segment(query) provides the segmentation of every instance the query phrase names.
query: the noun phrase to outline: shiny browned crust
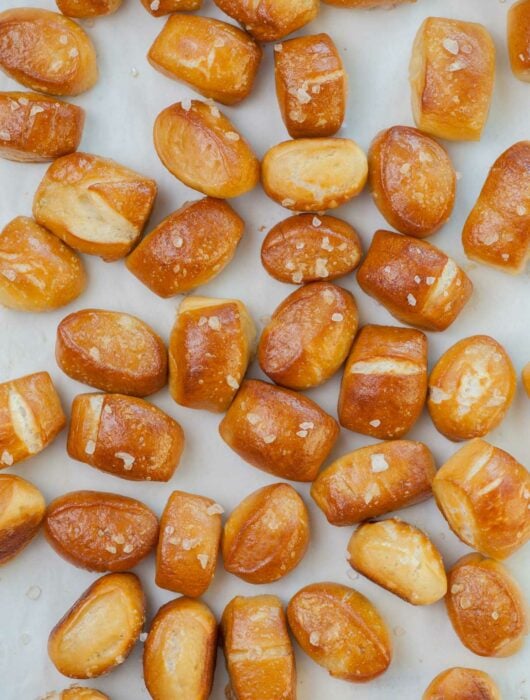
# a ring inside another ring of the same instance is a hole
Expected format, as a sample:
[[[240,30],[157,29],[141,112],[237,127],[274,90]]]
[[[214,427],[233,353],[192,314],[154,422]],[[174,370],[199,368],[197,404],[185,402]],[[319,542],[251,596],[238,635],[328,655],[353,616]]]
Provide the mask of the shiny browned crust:
[[[432,371],[429,380],[429,391],[428,408],[432,419],[438,431],[453,441],[463,440],[484,436],[501,423],[515,396],[517,379],[511,360],[502,345],[489,336],[479,335],[462,339],[446,351],[438,361]]]
[[[246,98],[251,92],[262,55],[262,49],[247,33],[234,26],[215,19],[193,15],[174,14],[169,19],[149,50],[147,58],[153,67],[168,77],[183,81],[205,97],[210,98],[227,105],[235,104]]]
[[[465,698],[465,700],[502,700],[499,690],[491,677],[483,671],[466,668],[456,667],[445,670],[435,677],[422,696],[422,700],[455,700],[455,698]]]
[[[234,210],[224,201],[207,197],[203,199],[187,203],[164,219],[157,227],[146,236],[127,258],[126,266],[135,276],[156,294],[164,298],[187,292],[207,283],[217,276],[231,261],[244,231],[244,222]]]
[[[216,5],[225,13],[243,25],[247,31],[259,41],[276,41],[301,28],[310,22],[317,16],[319,8],[319,0],[262,0],[258,3],[247,0],[214,0]]]
[[[263,242],[261,249],[261,261],[267,272],[278,281],[296,284],[318,281],[324,279],[330,281],[350,273],[356,268],[360,261],[362,253],[360,239],[355,229],[346,222],[335,217],[326,215],[299,214],[283,220],[274,226],[268,233]]]
[[[224,510],[210,498],[174,490],[168,500],[160,521],[160,534],[157,551],[156,564],[156,582],[159,587],[193,597],[201,596],[209,587],[214,577],[220,543],[222,526],[220,513]]]
[[[353,568],[379,585],[414,605],[430,605],[444,597],[447,591],[447,580],[442,556],[427,535],[417,528],[396,518],[386,520],[364,523],[357,528],[350,539],[348,545],[349,563]]]
[[[125,313],[94,309],[85,309],[73,313],[63,319],[58,326],[55,352],[57,364],[71,378],[107,392],[146,396],[159,391],[167,382],[167,358],[165,345],[157,334],[145,323],[136,317]]]
[[[217,651],[217,625],[214,615],[203,602],[181,597],[162,606],[154,618],[144,646],[143,661],[144,680],[152,700],[168,700],[179,698],[192,700],[207,700],[211,694]]]
[[[17,217],[8,223],[0,234],[0,304],[19,311],[36,312],[48,311],[67,305],[83,292],[86,284],[86,276],[83,264],[79,256],[55,236],[29,218],[25,217]]]
[[[239,196],[253,189],[259,182],[259,162],[250,147],[226,116],[221,113],[215,105],[210,105],[198,100],[193,100],[186,102],[178,102],[164,109],[157,117],[154,127],[154,144],[159,157],[165,167],[176,177],[186,185],[211,197],[228,198]]]
[[[462,234],[462,241],[466,255],[472,259],[511,274],[519,274],[523,272],[530,254],[530,197],[525,182],[530,165],[530,141],[521,141],[510,147],[496,160],[489,173],[478,199],[465,224]]]
[[[284,612],[280,600],[274,595],[260,595],[253,597],[237,596],[229,602],[224,611],[221,626],[226,664],[230,680],[230,689],[238,700],[277,700],[282,697],[288,700],[296,700],[296,671],[294,654],[288,631]]]
[[[365,682],[373,679],[385,672],[391,663],[392,649],[390,634],[384,621],[376,609],[366,597],[349,587],[334,583],[314,583],[298,591],[289,602],[287,609],[287,616],[290,629],[304,652],[329,672],[331,676],[352,682]]]
[[[478,554],[471,554],[459,559],[448,574],[448,592],[446,598],[447,612],[455,631],[464,645],[477,655],[489,657],[504,657],[513,655],[520,649],[528,632],[528,613],[522,592],[506,568],[499,562],[485,558]]]
[[[83,108],[49,97],[29,92],[1,92],[0,97],[0,157],[19,162],[44,162],[77,151],[82,135],[85,115]]]
[[[0,384],[0,469],[11,466],[40,452],[50,444],[66,424],[66,418],[63,412],[59,397],[48,372],[39,372],[8,381]]]
[[[45,227],[72,247],[84,253],[101,256],[105,261],[114,261],[127,255],[137,242],[150,215],[157,193],[157,186],[155,182],[106,158],[79,152],[57,159],[48,169],[35,194],[33,205],[33,214],[38,223]],[[98,227],[93,227],[92,218],[98,221]]]
[[[522,371],[522,382],[527,394],[530,398],[530,362],[525,365],[525,366]]]
[[[453,210],[456,186],[456,174],[446,149],[433,139],[414,128],[402,126],[396,126],[379,133],[373,141],[368,155],[369,161],[370,183],[375,204],[390,226],[405,234],[419,238],[423,238],[435,232],[447,221]]]
[[[72,405],[70,426],[67,445],[68,452],[71,457],[110,474],[129,480],[146,481],[169,481],[177,468],[185,443],[184,433],[179,423],[155,406],[141,399],[118,394],[84,394],[76,396]]]
[[[145,621],[145,598],[140,581],[136,575],[131,573],[110,573],[96,580],[83,594],[51,631],[48,642],[48,655],[59,672],[71,678],[93,678],[107,673],[124,661],[131,651],[139,636]]]
[[[283,142],[269,149],[262,160],[262,184],[267,195],[286,208],[296,211],[321,211],[338,207],[359,194],[363,190],[368,174],[368,168],[366,156],[359,146],[351,139],[319,137],[321,138],[297,139]]]
[[[508,49],[511,67],[514,74],[519,80],[526,82],[530,82],[530,4],[529,0],[519,0],[513,3],[509,9],[507,17],[507,39]]]
[[[363,291],[373,297],[400,321],[426,330],[441,331],[449,327],[462,310],[472,294],[473,285],[462,269],[440,249],[425,241],[381,230],[374,234],[370,248],[357,273],[357,279]]]
[[[438,506],[454,532],[464,542],[485,555],[500,559],[508,557],[525,544],[530,538],[530,473],[508,453],[478,438],[469,442],[452,456],[439,470],[433,482],[433,491]]]
[[[110,571],[125,571],[134,567],[155,547],[158,537],[158,518],[145,504],[137,500],[116,494],[93,491],[74,491],[66,494],[52,501],[48,506],[44,523],[44,532],[49,543],[59,555],[76,566],[93,571],[103,572]]]
[[[179,404],[192,408],[220,412],[227,411],[242,381],[253,353],[256,331],[252,320],[244,304],[237,300],[188,296],[180,305],[169,343],[170,391],[173,399]]]
[[[282,117],[291,138],[333,136],[340,128],[344,120],[346,107],[348,83],[346,73],[338,50],[330,36],[326,34],[319,34],[295,38],[276,45],[274,54],[276,91]]]
[[[258,346],[258,358],[261,369],[276,383],[292,389],[302,390],[317,386],[328,380],[341,366],[348,354],[358,326],[358,314],[354,298],[347,290],[328,282],[315,282],[297,289],[282,302],[273,313],[270,321],[263,330]]]
[[[19,477],[12,475],[0,474],[0,566],[17,556],[31,541],[37,533],[44,517],[46,508],[44,498],[38,489],[29,482]]]
[[[250,494],[233,510],[224,527],[222,542],[222,548],[224,568],[229,572],[250,583],[259,584],[270,583],[279,579],[291,572],[300,562],[305,554],[309,541],[309,518],[307,509],[302,499],[292,486],[284,483],[278,483],[260,489]]]
[[[480,140],[488,116],[493,90],[495,75],[495,46],[489,32],[480,24],[445,18],[429,17],[424,21],[416,35],[410,65],[410,78],[414,119],[419,129],[432,135],[451,140]]]
[[[398,327],[367,325],[361,329],[355,341],[345,367],[341,385],[338,408],[339,422],[347,429],[381,439],[394,439],[402,437],[410,431],[420,416],[425,403],[427,388],[427,337],[420,331]]]
[[[201,6],[203,0],[159,0],[159,3],[155,2],[153,4],[153,0],[140,0],[145,9],[154,17],[160,17],[175,12],[198,10]]]
[[[339,427],[336,421],[314,402],[301,394],[257,380],[245,380],[219,426],[221,437],[241,458],[256,467],[281,478],[297,481],[314,481],[319,469],[331,450],[339,434]]]
[[[108,15],[112,14],[118,10],[122,4],[122,0],[55,0],[58,8],[61,13],[70,17],[81,18],[88,18]]]
[[[354,524],[404,508],[427,499],[432,495],[431,485],[436,472],[433,457],[426,446],[418,442],[402,440],[381,443],[356,450],[338,459],[322,472],[311,487],[311,495],[330,523],[341,526]]]
[[[89,37],[79,25],[61,14],[38,8],[13,8],[0,13],[0,67],[7,75],[30,89],[54,95],[77,95],[93,87],[98,78],[95,49]]]

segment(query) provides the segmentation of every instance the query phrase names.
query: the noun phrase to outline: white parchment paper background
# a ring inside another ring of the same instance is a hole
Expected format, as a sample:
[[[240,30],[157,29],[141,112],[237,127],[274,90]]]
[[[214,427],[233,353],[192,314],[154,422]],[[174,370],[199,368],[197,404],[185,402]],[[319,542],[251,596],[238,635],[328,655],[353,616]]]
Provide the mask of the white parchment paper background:
[[[530,86],[519,82],[510,74],[505,45],[505,18],[509,5],[495,0],[421,0],[394,11],[352,11],[323,6],[319,18],[301,33],[328,32],[338,45],[350,77],[348,112],[341,134],[355,139],[366,150],[378,130],[397,124],[412,124],[407,71],[413,38],[422,20],[430,14],[483,22],[494,36],[498,52],[496,89],[490,118],[481,143],[447,144],[456,167],[462,174],[453,219],[430,240],[463,264],[476,286],[473,298],[451,329],[441,334],[429,334],[431,364],[455,341],[471,334],[488,333],[504,344],[519,371],[530,358],[530,281],[527,273],[515,278],[467,262],[459,242],[462,225],[496,156],[516,141],[530,138]],[[330,527],[308,496],[308,485],[296,485],[311,510],[312,537],[308,555],[287,579],[268,586],[251,586],[219,569],[205,600],[218,616],[232,596],[272,592],[286,602],[303,584],[328,579],[355,586],[375,603],[394,632],[395,655],[390,671],[373,683],[357,686],[332,679],[297,649],[300,700],[357,698],[361,700],[418,700],[431,679],[444,668],[457,664],[487,670],[497,679],[506,700],[530,698],[530,644],[512,659],[481,659],[465,649],[453,632],[442,602],[427,608],[415,608],[364,579],[350,580],[344,551],[352,529]],[[154,71],[144,58],[165,20],[150,17],[137,0],[125,0],[122,9],[112,17],[99,19],[87,30],[96,45],[101,76],[95,89],[73,100],[88,111],[81,149],[109,157],[156,179],[160,190],[150,228],[188,199],[200,196],[182,185],[163,168],[152,146],[152,124],[160,109],[194,92]],[[221,440],[217,432],[219,416],[177,407],[165,389],[150,399],[182,423],[188,443],[179,469],[169,484],[127,482],[99,472],[66,456],[65,432],[42,454],[9,470],[34,482],[49,500],[73,489],[105,490],[139,498],[160,514],[172,488],[211,495],[229,511],[248,493],[275,480],[242,462]],[[0,570],[0,700],[34,700],[49,690],[67,687],[72,681],[61,677],[47,657],[46,644],[50,629],[97,575],[71,566],[54,553],[40,535],[21,556]],[[40,316],[0,310],[0,381],[40,370],[50,371],[67,410],[75,394],[91,390],[67,378],[54,363],[55,326],[69,312],[88,307],[123,310],[144,318],[167,340],[179,299],[160,300],[130,274],[121,262],[106,264],[94,257],[85,257],[90,279],[86,293],[66,309]],[[293,288],[271,279],[260,265],[259,250],[266,231],[289,213],[267,199],[260,188],[232,203],[247,222],[246,234],[231,265],[200,294],[243,299],[256,320],[269,314]],[[272,49],[269,44],[252,97],[236,108],[222,108],[261,156],[271,145],[288,138],[278,112],[273,82]],[[33,194],[47,166],[0,161],[0,227],[17,215],[30,215]],[[489,438],[530,466],[530,404],[519,382],[517,397],[504,423]],[[87,683],[109,694],[112,700],[142,700],[148,697],[142,678],[141,643],[126,661],[110,675]],[[455,538],[431,500],[399,515],[428,531],[449,565],[469,550]],[[366,193],[335,212],[358,228],[366,249],[375,229],[386,225]],[[440,465],[458,448],[436,432],[426,415],[409,436],[427,442]],[[338,281],[355,294],[362,322],[395,323],[388,313],[360,291],[353,275]],[[150,620],[160,605],[175,597],[154,584],[154,556],[150,556],[137,569],[147,592]],[[530,596],[530,547],[526,547],[506,563]],[[335,415],[339,376],[308,394]],[[368,438],[342,430],[332,458],[373,441]],[[226,678],[223,656],[220,652],[212,698],[222,700]],[[205,0],[202,15],[222,16],[210,0]],[[17,90],[16,83],[0,74],[0,90]],[[31,0],[33,5],[55,10],[53,0]],[[32,585],[43,591],[36,601],[25,595]],[[17,6],[15,0],[0,0],[0,9]],[[261,376],[255,363],[249,374]]]

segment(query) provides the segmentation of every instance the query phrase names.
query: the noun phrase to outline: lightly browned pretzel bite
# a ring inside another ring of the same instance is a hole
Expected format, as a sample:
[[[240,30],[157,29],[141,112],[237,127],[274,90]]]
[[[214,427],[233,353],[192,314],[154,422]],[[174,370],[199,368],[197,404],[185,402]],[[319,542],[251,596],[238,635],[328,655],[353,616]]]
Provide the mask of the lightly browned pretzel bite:
[[[253,597],[237,596],[230,601],[223,612],[221,628],[225,658],[230,682],[228,692],[233,694],[238,700],[277,700],[281,698],[287,700],[296,700],[296,671],[294,654],[287,628],[285,616],[280,600],[274,595],[261,595]]]
[[[427,339],[424,333],[413,329],[385,326],[367,325],[361,329],[354,343],[343,373],[338,408],[339,422],[347,429],[381,439],[394,439],[402,437],[411,429],[418,419],[425,403],[427,387]]]
[[[60,401],[50,376],[47,372],[39,372],[8,381],[0,384],[0,469],[11,466],[40,452],[50,444],[67,423]]]
[[[219,550],[222,528],[221,519],[222,507],[210,498],[175,490],[169,497],[160,521],[160,533],[156,561],[156,584],[162,588],[181,593],[186,596],[197,597],[203,594],[209,587],[214,577]]]
[[[176,177],[186,185],[209,196],[225,199],[240,196],[253,189],[259,182],[259,162],[250,147],[226,116],[221,113],[215,105],[196,100],[187,100],[170,105],[158,115],[154,125],[154,142],[157,153],[164,166]]]
[[[164,219],[157,227],[146,236],[127,258],[126,266],[135,276],[155,293],[164,298],[187,292],[210,281],[220,273],[233,257],[244,230],[244,222],[226,201],[208,197],[187,203]]]
[[[154,618],[144,646],[143,661],[144,680],[152,700],[175,700],[179,698],[193,700],[207,700],[211,694],[217,649],[217,623],[211,610],[201,601],[181,597],[162,606],[158,611]]]
[[[410,78],[414,119],[419,129],[434,136],[452,140],[480,140],[488,116],[493,90],[495,74],[495,45],[488,31],[480,24],[445,18],[429,17],[422,24],[415,38],[410,65]]]
[[[352,682],[364,682],[372,680],[386,671],[390,664],[392,656],[391,638],[387,626],[376,609],[366,597],[349,587],[334,583],[314,583],[298,591],[291,599],[287,608],[287,616],[290,629],[304,652],[314,661],[325,668],[333,677]]]
[[[521,141],[510,147],[496,160],[489,173],[478,199],[465,224],[462,234],[462,241],[466,255],[470,258],[484,264],[492,266],[511,274],[519,274],[523,272],[530,254],[530,195],[526,182],[528,172],[530,168],[530,141]]]
[[[141,0],[141,2],[144,7],[153,17],[158,17],[175,12],[199,10],[203,0]]]
[[[445,670],[435,677],[422,696],[422,700],[502,700],[499,690],[491,677],[483,671],[466,668],[456,667]]]
[[[394,511],[404,508],[427,499],[432,495],[432,484],[436,471],[433,458],[427,447],[422,443],[405,440],[395,440],[361,448],[345,455],[334,462],[317,477],[311,488],[311,495],[330,523],[339,526],[350,525]]]
[[[362,251],[359,237],[355,229],[346,222],[333,216],[305,214],[300,214],[286,218],[274,226],[268,233],[263,242],[261,249],[261,261],[267,272],[278,281],[297,284],[325,279],[330,281],[347,274],[354,270],[360,262]]]
[[[89,89],[96,83],[98,76],[95,50],[89,37],[79,25],[61,14],[38,8],[13,8],[0,13],[0,67],[7,75],[30,89],[54,95],[77,95]]]
[[[435,232],[447,221],[453,210],[456,186],[456,174],[446,149],[433,139],[414,128],[403,126],[394,126],[379,133],[373,141],[368,155],[369,163],[370,183],[375,204],[389,224],[402,233],[419,238],[423,238]]]
[[[122,4],[122,0],[55,0],[58,8],[62,14],[72,17],[84,19],[108,15],[112,14],[118,10]]]
[[[31,483],[15,475],[0,474],[0,566],[17,556],[31,541],[37,533],[45,514],[46,507],[44,498],[38,489]]]
[[[462,440],[484,436],[501,423],[515,395],[517,378],[510,358],[500,343],[488,336],[478,335],[462,339],[446,351],[438,361],[432,371],[429,380],[429,393],[428,406],[431,417],[438,431],[452,440]]]
[[[148,52],[148,59],[152,66],[166,76],[185,82],[202,95],[227,105],[236,104],[248,96],[252,89],[262,55],[261,47],[244,31],[227,23],[211,18],[192,15],[175,14],[170,17]]]
[[[386,520],[362,523],[354,532],[348,543],[348,560],[352,568],[413,605],[431,605],[444,597],[447,591],[447,579],[441,554],[426,534],[417,528],[396,518]]]
[[[170,389],[172,398],[181,405],[191,408],[220,412],[227,410],[242,382],[252,355],[256,332],[254,324],[244,304],[237,300],[189,296],[181,304],[170,336],[169,349]]]
[[[267,151],[262,162],[262,184],[267,195],[286,208],[296,211],[321,211],[340,206],[359,194],[363,190],[368,174],[368,166],[366,156],[359,146],[349,138],[313,138],[295,139],[278,144]]]
[[[322,33],[288,40],[276,45],[274,53],[276,93],[282,117],[291,138],[326,136],[331,136],[339,130],[344,120],[347,97],[347,76],[338,50],[330,36]]]
[[[154,549],[158,536],[158,521],[156,515],[145,505],[137,500],[116,494],[94,491],[74,491],[57,498],[48,505],[44,525],[44,532],[48,542],[59,555],[74,565],[92,571],[125,571],[134,567]]]
[[[478,438],[469,442],[452,456],[438,471],[433,482],[433,491],[438,506],[454,532],[462,541],[485,555],[500,559],[508,557],[527,542],[530,538],[530,473],[508,453]]]
[[[48,169],[34,196],[33,213],[36,221],[74,248],[84,253],[101,256],[105,261],[114,261],[128,254],[138,240],[150,214],[157,194],[157,187],[155,182],[106,158],[85,153],[74,153],[57,159]]]
[[[82,394],[75,398],[72,405],[70,426],[67,445],[68,454],[73,458],[113,475],[129,480],[168,481],[176,470],[184,447],[184,434],[180,424],[155,406],[141,399],[119,394]]]
[[[224,568],[229,572],[250,583],[258,584],[271,583],[290,573],[300,562],[305,554],[309,541],[309,522],[307,509],[302,499],[292,486],[284,483],[277,483],[260,489],[250,494],[233,510],[224,527],[222,542],[222,548]]]
[[[259,342],[258,358],[261,369],[275,382],[288,388],[301,390],[320,385],[329,379],[339,368],[347,356],[358,326],[358,314],[354,298],[347,290],[328,282],[315,282],[299,288],[292,293],[276,308],[269,323],[264,328]]]
[[[464,645],[477,655],[489,657],[504,657],[513,655],[520,649],[528,632],[528,613],[521,589],[504,566],[495,560],[485,558],[478,554],[470,554],[458,560],[448,574],[448,593],[446,597],[447,612],[455,631]]]
[[[219,431],[222,438],[241,458],[256,467],[281,478],[305,482],[314,480],[320,467],[330,452],[339,434],[339,427],[335,420],[310,399],[298,393],[256,380],[245,380],[219,426]]]
[[[124,661],[131,651],[139,636],[145,620],[145,598],[140,581],[136,575],[131,573],[110,573],[96,580],[67,612],[50,633],[48,644],[48,655],[59,672],[71,678],[93,678],[107,673]]]
[[[0,234],[0,303],[8,308],[21,311],[40,312],[51,310],[67,305],[82,293],[86,284],[86,277],[84,267],[78,255],[55,236],[29,218],[19,216],[7,224]]]
[[[319,8],[319,0],[260,0],[256,2],[252,0],[214,0],[216,5],[225,13],[240,23],[257,41],[275,41],[301,28],[310,22],[317,16]]]
[[[460,313],[472,294],[473,285],[462,269],[440,249],[427,242],[387,231],[380,230],[374,234],[370,248],[357,273],[357,279],[363,291],[376,299],[399,321],[427,330],[442,331],[449,327]]]
[[[158,392],[167,382],[167,360],[166,349],[160,337],[145,323],[136,317],[125,313],[94,309],[85,309],[70,314],[61,321],[57,329],[56,360],[60,368],[71,378],[104,391],[143,396]]]
[[[78,106],[49,97],[29,92],[0,92],[0,156],[9,160],[24,162],[38,162],[47,161],[76,151],[82,137],[85,115],[84,110]]]
[[[530,4],[529,0],[518,0],[510,6],[507,17],[507,39],[508,49],[511,67],[514,74],[519,80],[526,82],[530,82]]]

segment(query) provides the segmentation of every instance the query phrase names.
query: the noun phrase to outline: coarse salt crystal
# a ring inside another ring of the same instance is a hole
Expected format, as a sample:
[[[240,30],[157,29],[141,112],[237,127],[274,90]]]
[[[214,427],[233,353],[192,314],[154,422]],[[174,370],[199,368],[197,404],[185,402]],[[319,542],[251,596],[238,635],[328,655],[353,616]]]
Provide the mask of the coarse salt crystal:
[[[205,554],[199,554],[198,553],[197,558],[198,559],[202,569],[206,569],[209,559],[209,555]]]
[[[0,139],[7,141],[11,140],[11,138],[10,133],[6,130],[0,130]]]
[[[410,292],[407,296],[407,303],[412,306],[416,306],[417,301],[413,294],[410,294]]]
[[[89,455],[90,455],[94,454],[96,447],[96,443],[92,440],[88,440],[85,447],[85,453]]]
[[[220,330],[221,325],[220,322],[219,317],[215,316],[212,316],[208,318],[208,326],[213,330]]]
[[[317,258],[315,264],[315,274],[319,277],[324,278],[329,276],[329,272],[327,268],[327,259]]]
[[[414,280],[418,285],[421,281],[421,277],[417,275],[414,278]]]
[[[149,635],[145,632],[142,632],[139,637],[140,642],[145,642],[148,636]]]
[[[274,435],[267,435],[263,437],[263,441],[267,444],[271,444],[272,443],[276,440],[276,436]]]
[[[296,435],[300,437],[300,438],[304,438],[307,437],[308,433],[308,431],[306,430],[300,430],[296,432]]]
[[[453,55],[458,55],[459,51],[459,44],[456,40],[449,38],[445,38],[442,43],[443,47],[450,53]]]
[[[427,285],[430,286],[432,286],[433,285],[435,281],[435,277],[429,276],[425,279]]]
[[[7,466],[11,466],[12,465],[14,460],[12,455],[6,450],[4,450],[1,455],[0,460],[3,464]]]
[[[291,278],[293,282],[293,283],[298,284],[303,281],[303,273],[299,271],[297,271],[292,274]]]
[[[68,36],[64,34],[59,37],[59,41],[62,45],[66,45],[68,42]]]
[[[227,375],[226,378],[226,382],[230,388],[236,390],[239,388],[239,384],[237,380],[231,375]]]
[[[252,425],[257,425],[260,421],[260,416],[257,414],[249,412],[246,416],[246,420]]]
[[[218,514],[222,514],[225,512],[223,507],[219,504],[215,503],[211,505],[206,509],[206,513],[210,516]]]
[[[29,116],[32,117],[33,117],[37,114],[44,112],[44,109],[41,107],[37,105],[33,106],[32,105]]]
[[[516,213],[520,216],[525,216],[527,212],[526,208],[523,206],[519,205],[516,209]]]
[[[274,51],[276,52],[280,52],[284,49],[283,48],[282,44],[278,44],[274,45]]]
[[[306,421],[308,422],[303,422],[299,424],[300,429],[305,430],[310,430],[314,428],[314,423],[310,421]]]
[[[309,640],[311,645],[314,646],[318,646],[320,639],[320,635],[317,631],[313,631],[310,633]]]
[[[344,317],[343,316],[341,313],[335,313],[331,316],[331,320],[334,322],[342,322]]]
[[[152,1],[150,4],[150,9],[154,11],[158,11],[160,7],[160,0],[152,0]]]
[[[388,462],[386,460],[384,455],[380,453],[376,453],[371,455],[370,459],[371,463],[371,468],[372,472],[377,473],[385,471],[389,468]]]
[[[228,140],[235,141],[239,141],[240,139],[240,137],[238,133],[233,131],[227,131],[225,135]]]
[[[376,428],[380,426],[381,425],[381,421],[378,419],[376,419],[369,422],[369,425]]]
[[[322,223],[320,219],[319,218],[315,216],[312,220],[312,225],[315,227],[320,227]]]
[[[405,175],[409,173],[411,169],[411,167],[410,163],[404,163],[400,168],[400,172]]]
[[[69,56],[73,58],[77,57],[79,54],[79,52],[77,48],[73,47],[73,48],[69,50]]]
[[[119,459],[123,461],[123,468],[126,470],[131,470],[133,465],[135,461],[135,457],[126,452],[116,452],[114,456]]]
[[[456,72],[461,70],[465,68],[467,64],[463,61],[458,59],[455,61],[447,67],[448,72]]]
[[[133,545],[129,544],[126,544],[123,548],[123,552],[127,554],[131,553],[133,550]]]
[[[192,102],[191,99],[188,98],[181,101],[181,106],[184,111],[188,111],[190,110],[192,106]]]

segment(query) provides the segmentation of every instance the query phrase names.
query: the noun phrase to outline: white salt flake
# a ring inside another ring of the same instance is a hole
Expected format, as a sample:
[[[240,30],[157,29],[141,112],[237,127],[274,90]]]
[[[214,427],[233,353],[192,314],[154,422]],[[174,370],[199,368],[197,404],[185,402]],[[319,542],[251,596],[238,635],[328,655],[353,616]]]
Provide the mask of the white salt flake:
[[[152,1],[150,4],[150,9],[154,11],[158,11],[160,7],[160,0],[152,0]]]
[[[314,428],[314,423],[310,421],[306,421],[308,422],[303,422],[299,424],[300,429],[305,430],[310,430]]]
[[[6,450],[4,450],[0,458],[0,463],[1,461],[3,465],[10,466],[13,464],[14,460],[12,454],[10,453]]]
[[[410,294],[410,292],[407,296],[407,303],[412,306],[416,306],[417,301],[413,294]]]
[[[315,227],[320,227],[322,223],[322,222],[319,218],[315,216],[312,220],[312,225]]]
[[[300,438],[304,438],[307,437],[308,433],[308,431],[306,430],[301,430],[296,432],[296,435],[300,437]]]
[[[375,419],[371,421],[370,420],[369,425],[375,428],[379,427],[381,425],[381,421],[379,419]]]
[[[41,107],[37,105],[33,105],[28,116],[33,117],[37,114],[44,112],[44,109]]]
[[[208,318],[208,326],[213,330],[220,330],[221,324],[218,316],[212,316]]]
[[[373,473],[377,473],[385,471],[390,467],[384,455],[380,453],[376,453],[371,455],[370,459],[371,463],[371,469]]]
[[[229,131],[225,133],[226,138],[231,141],[239,141],[240,137],[238,133],[234,131]]]
[[[236,390],[239,388],[239,384],[237,380],[231,375],[230,374],[226,376],[226,382],[230,388]]]
[[[293,283],[298,284],[303,281],[303,274],[301,271],[297,271],[292,274],[291,278],[293,282]]]
[[[198,553],[197,558],[198,559],[202,569],[206,569],[209,559],[209,555],[205,554],[199,554]]]
[[[126,544],[123,548],[123,552],[127,554],[131,553],[134,550],[133,545],[129,544]]]
[[[123,461],[123,468],[126,470],[131,470],[133,465],[135,461],[135,457],[130,454],[126,452],[117,452],[113,455],[117,458]]]
[[[271,444],[272,443],[276,440],[276,436],[271,434],[270,434],[263,437],[263,441],[267,444]]]
[[[261,420],[259,415],[254,413],[249,412],[246,416],[246,420],[252,425],[257,425],[260,421]]]
[[[443,40],[442,44],[445,50],[454,55],[458,55],[460,49],[458,41],[447,37]]]
[[[143,643],[147,640],[148,634],[149,633],[143,632],[142,632],[139,637],[140,642]]]
[[[420,284],[421,280],[421,277],[417,275],[414,277],[414,281],[418,284]]]
[[[320,635],[317,631],[313,631],[310,633],[309,640],[311,645],[314,646],[318,646],[319,644],[320,639]]]
[[[430,286],[432,286],[435,282],[436,278],[431,276],[427,276],[425,280],[427,285]]]
[[[85,453],[89,455],[93,455],[95,451],[96,447],[96,443],[92,440],[88,440],[85,447]]]
[[[334,322],[342,322],[344,318],[342,314],[340,313],[335,313],[331,316],[331,320]]]
[[[211,505],[206,509],[206,513],[210,516],[212,516],[218,514],[222,514],[225,512],[223,507],[219,504],[215,503]]]

